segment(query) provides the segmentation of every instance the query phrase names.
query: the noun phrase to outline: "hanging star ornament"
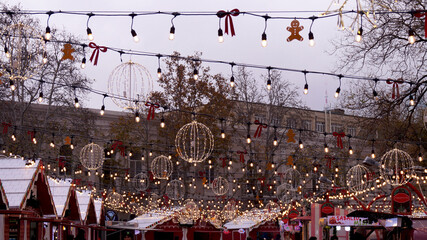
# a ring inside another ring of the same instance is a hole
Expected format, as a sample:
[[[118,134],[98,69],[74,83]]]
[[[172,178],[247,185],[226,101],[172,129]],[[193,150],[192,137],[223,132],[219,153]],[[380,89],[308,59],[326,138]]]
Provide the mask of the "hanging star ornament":
[[[62,48],[61,50],[64,54],[62,58],[61,59],[61,60],[65,60],[70,59],[68,60],[74,61],[74,57],[72,55],[73,52],[75,52],[75,50],[76,49],[72,48],[72,45],[67,43],[68,44],[64,44],[63,50]]]

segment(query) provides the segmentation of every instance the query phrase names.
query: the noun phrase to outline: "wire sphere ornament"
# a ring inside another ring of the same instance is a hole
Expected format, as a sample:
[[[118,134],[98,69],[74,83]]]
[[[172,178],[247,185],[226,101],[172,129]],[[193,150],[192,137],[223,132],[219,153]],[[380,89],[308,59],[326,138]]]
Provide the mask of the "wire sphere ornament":
[[[135,189],[138,191],[145,191],[149,186],[149,177],[144,173],[140,173],[136,175],[135,175],[132,181],[133,184]]]
[[[351,192],[358,193],[360,193],[370,188],[371,187],[372,179],[369,179],[369,169],[366,167],[362,165],[359,164],[349,169],[346,175],[346,183]]]
[[[214,145],[214,140],[213,135],[209,128],[203,124],[193,120],[192,122],[185,125],[179,130],[176,136],[175,143],[177,152],[180,157],[184,160],[191,163],[195,163],[202,162],[208,158],[212,152]]]
[[[228,181],[224,178],[220,176],[213,180],[211,186],[212,184],[212,190],[214,193],[215,194],[219,196],[223,195],[227,193],[229,189],[229,185]]]
[[[149,99],[153,90],[153,82],[151,76],[146,68],[139,64],[131,61],[129,61],[118,66],[114,69],[110,75],[108,82],[108,93],[114,96],[118,96],[121,98],[112,98],[113,101],[117,106],[126,110],[129,109],[134,111],[138,111],[142,108],[146,101],[149,101]]]
[[[200,217],[200,210],[195,202],[191,199],[186,199],[183,204],[183,208],[180,212],[178,218],[178,220],[181,224],[190,223],[194,221],[197,221]]]
[[[235,218],[237,214],[237,210],[236,203],[234,200],[231,200],[227,202],[227,203],[224,207],[222,211],[222,216],[224,219],[225,220],[231,220]]]
[[[111,191],[113,192],[109,193],[104,201],[104,204],[108,207],[112,209],[121,209],[124,205],[124,199],[122,195],[114,191]]]
[[[154,178],[161,179],[168,179],[171,175],[173,171],[173,164],[171,160],[167,157],[163,155],[160,155],[153,160],[151,164],[151,170],[153,174]]]
[[[166,187],[166,194],[170,199],[174,200],[178,200],[184,198],[185,192],[185,188],[183,183],[179,180],[173,180],[169,182]]]
[[[270,201],[265,207],[265,209],[269,215],[269,219],[273,219],[278,217],[280,213],[280,206],[276,202]]]
[[[289,191],[288,187],[286,185],[282,184],[283,185],[279,185],[276,190],[276,195],[277,199],[281,201],[283,204],[288,203],[292,201],[296,196],[296,191]]]
[[[407,183],[414,177],[415,177],[414,166],[413,160],[409,154],[396,148],[387,152],[382,156],[381,160],[380,173],[383,179],[389,184],[393,186],[398,186],[403,185]]]
[[[133,214],[137,216],[142,215],[143,211],[139,205],[135,202],[131,202],[126,205],[126,208],[129,214]]]
[[[91,170],[96,170],[103,166],[104,158],[104,149],[98,145],[93,143],[90,143],[83,147],[80,152],[80,161],[81,163],[86,169]]]
[[[297,191],[298,189],[301,185],[301,175],[299,171],[293,168],[288,168],[290,169],[285,170],[282,176],[281,177],[281,181],[284,186],[287,190],[292,191]]]
[[[5,52],[6,61],[2,61],[5,75],[12,80],[19,81],[25,80],[33,76],[43,65],[47,59],[46,57],[45,42],[40,32],[36,29],[30,26],[21,23],[17,23],[7,27],[2,31],[1,38]]]

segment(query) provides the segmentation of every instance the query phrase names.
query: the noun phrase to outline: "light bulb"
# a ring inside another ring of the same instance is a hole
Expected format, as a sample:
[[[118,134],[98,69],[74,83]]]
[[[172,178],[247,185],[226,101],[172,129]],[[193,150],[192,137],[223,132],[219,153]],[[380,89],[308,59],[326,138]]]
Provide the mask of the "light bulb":
[[[415,101],[412,95],[410,95],[409,99],[411,107],[412,106],[416,105],[415,104]]]
[[[328,153],[329,151],[329,149],[326,143],[324,145],[324,149],[325,153]]]
[[[48,61],[47,57],[45,55],[42,60],[43,64],[46,64]]]
[[[165,128],[165,121],[163,117],[161,119],[160,126],[161,128]]]
[[[50,40],[51,38],[51,31],[49,26],[47,26],[46,29],[45,36],[45,40]]]
[[[50,144],[50,145],[53,149],[55,146],[53,139]]]
[[[37,144],[37,140],[34,136],[32,140],[34,144]]]
[[[94,39],[92,32],[90,28],[87,28],[87,33],[88,39],[89,41],[93,41]]]
[[[16,141],[16,137],[15,134],[11,134],[13,135],[11,137],[13,141]]]
[[[418,158],[419,162],[422,162],[423,160],[422,153],[419,153]]]
[[[140,121],[140,119],[139,112],[135,112],[135,120],[138,124]]]
[[[150,158],[153,154],[152,150],[150,150],[149,154]]]
[[[75,103],[74,106],[75,104],[75,108],[79,108],[80,106],[78,98],[77,97],[74,99]]]
[[[159,80],[162,76],[162,72],[160,66],[157,70],[157,75]]]
[[[142,161],[146,160],[145,159],[144,155],[142,155],[141,158]]]
[[[408,40],[410,44],[414,44],[416,40],[415,36],[415,32],[411,29],[409,31],[409,35]]]
[[[43,99],[43,92],[40,92],[39,95],[38,102],[41,103],[42,103]]]
[[[266,47],[267,45],[267,36],[265,32],[262,34],[262,39],[261,43],[262,47]]]
[[[131,150],[129,153],[129,157],[130,157],[134,154],[133,153]]]
[[[193,75],[194,80],[198,80],[199,76],[198,75],[198,71],[199,70],[195,69],[194,68]]]
[[[308,37],[309,35],[309,46],[313,47],[315,44],[314,38],[314,34],[310,31]]]
[[[225,133],[223,129],[221,129],[221,138],[225,139],[224,138],[226,137]]]
[[[275,146],[279,145],[278,144],[278,142],[277,137],[274,137],[273,144]]]
[[[235,86],[235,80],[234,76],[231,76],[230,81],[230,86],[233,87]]]
[[[375,156],[375,152],[374,149],[372,149],[371,154],[371,158],[375,159],[373,158],[377,157]]]
[[[102,105],[100,112],[100,115],[103,116],[105,112],[105,105]]]
[[[12,91],[16,90],[16,87],[13,80],[10,80],[9,83],[10,88]]]
[[[356,42],[361,42],[362,41],[362,37],[363,31],[362,27],[360,28],[359,29],[355,38]]]
[[[224,42],[223,31],[221,28],[219,29],[218,30],[218,39],[219,43],[223,43]]]
[[[349,150],[349,154],[352,155],[354,153],[352,147],[350,145]]]
[[[304,88],[303,92],[306,96],[308,93],[308,85],[307,82],[304,86]]]
[[[82,59],[81,68],[84,69],[86,65],[86,59],[85,57]]]
[[[131,29],[131,34],[133,38],[134,42],[137,42],[135,43],[139,42],[139,38],[135,30],[133,29]]]
[[[302,149],[304,148],[303,142],[300,140],[299,141],[299,148]]]
[[[271,81],[269,78],[267,81],[267,90],[271,90]]]
[[[339,97],[340,91],[341,90],[340,87],[338,87],[335,93],[334,97],[337,98]]]
[[[72,142],[70,145],[71,150],[72,149],[74,149],[74,146]]]
[[[175,28],[173,25],[170,29],[169,41],[170,40],[174,40],[175,36]]]
[[[247,142],[249,145],[251,143],[251,139],[250,135],[247,135],[246,143]]]
[[[7,47],[4,47],[5,56],[8,58],[12,57],[11,56],[10,52],[9,52]]]

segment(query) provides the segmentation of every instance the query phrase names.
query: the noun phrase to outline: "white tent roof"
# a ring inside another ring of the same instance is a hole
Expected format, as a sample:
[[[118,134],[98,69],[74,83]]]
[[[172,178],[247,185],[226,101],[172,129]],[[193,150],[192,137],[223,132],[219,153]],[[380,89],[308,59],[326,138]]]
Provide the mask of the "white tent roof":
[[[271,213],[267,212],[269,211],[265,209],[261,210],[260,210],[255,214],[251,213],[253,212],[248,212],[244,214],[225,224],[224,225],[225,228],[230,229],[250,229],[250,230],[259,226],[269,220],[270,218]]]
[[[49,177],[48,180],[49,185],[58,216],[62,216],[67,200],[71,184],[69,181],[56,181]]]
[[[77,201],[78,199],[78,204],[81,216],[82,221],[86,220],[86,216],[89,204],[91,197],[91,192],[89,191],[85,191],[79,192],[81,191],[76,191]]]
[[[35,161],[35,164],[30,165],[26,165],[26,162],[19,158],[0,157],[0,179],[2,183],[10,208],[21,208],[21,203],[23,202],[27,192],[31,186],[32,181],[35,176],[39,164],[39,160]]]
[[[94,202],[95,211],[96,213],[97,223],[100,224],[100,221],[102,209],[102,201],[100,200],[95,200],[95,198],[93,202]]]
[[[141,230],[152,229],[158,225],[168,221],[173,218],[173,214],[180,210],[182,208],[177,208],[173,210],[161,211],[152,211],[148,213],[142,215],[128,222],[129,224],[135,223],[139,225],[135,228]]]

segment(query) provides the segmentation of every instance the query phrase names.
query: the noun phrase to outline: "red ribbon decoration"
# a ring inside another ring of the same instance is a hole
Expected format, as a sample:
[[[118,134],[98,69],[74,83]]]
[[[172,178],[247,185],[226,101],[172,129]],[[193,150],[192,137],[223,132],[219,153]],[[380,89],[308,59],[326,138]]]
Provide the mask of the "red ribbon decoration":
[[[237,154],[239,154],[239,158],[240,162],[245,163],[244,153],[245,154],[247,154],[246,149],[243,153],[243,151],[237,151]]]
[[[330,170],[331,169],[332,161],[333,159],[334,161],[334,158],[328,155],[325,155],[325,159],[327,162],[327,166]]]
[[[30,135],[31,139],[29,140],[33,141],[34,136],[35,132],[33,131],[27,131],[27,134]]]
[[[150,181],[153,182],[154,180],[154,176],[152,172],[150,171],[148,171]]]
[[[424,26],[425,30],[425,38],[427,38],[427,13],[424,11],[416,11],[414,15],[415,17],[420,18],[425,17],[425,24],[424,22],[425,28]]]
[[[392,99],[399,98],[400,94],[399,93],[399,87],[398,85],[403,83],[403,80],[401,79],[397,80],[387,79],[386,82],[388,84],[393,84]]]
[[[263,124],[261,123],[257,120],[256,119],[254,123],[259,126],[257,128],[257,129],[254,135],[254,138],[256,138],[260,137],[262,132],[262,128],[267,128],[268,126],[267,124]]]
[[[205,171],[199,171],[199,178],[202,179],[203,179],[206,173]]]
[[[164,204],[167,208],[169,206],[169,202],[168,204],[169,197],[165,194],[163,196],[164,200]]]
[[[10,123],[2,122],[3,130],[3,134],[7,134],[8,130],[8,128],[12,126]]]
[[[367,181],[369,181],[373,180],[375,173],[376,172],[368,172],[367,175],[366,179],[367,177]]]
[[[233,21],[231,17],[232,16],[237,16],[241,13],[240,12],[238,9],[234,9],[226,13],[224,10],[217,11],[217,15],[220,19],[221,18],[225,17],[225,33],[228,34],[228,30],[230,26],[230,28],[231,36],[235,36],[235,33]]]
[[[118,148],[120,152],[123,157],[125,156],[125,148],[123,146],[123,142],[119,141],[115,141],[112,146],[112,149],[115,150],[117,149],[115,148]]]
[[[337,147],[341,147],[339,148],[343,149],[343,145],[342,138],[345,137],[345,133],[343,132],[339,133],[335,132],[333,132],[333,136],[337,138]]]
[[[80,185],[81,183],[81,179],[73,179],[72,183],[76,185]]]
[[[147,120],[154,119],[155,115],[155,109],[158,108],[159,108],[159,104],[151,103],[148,102],[144,105],[148,107],[149,107],[147,118]]]
[[[63,159],[58,159],[58,165],[60,168],[64,168],[65,166],[65,162],[63,161],[61,160]]]
[[[95,42],[90,42],[89,45],[90,48],[94,48],[94,52],[93,50],[91,57],[90,58],[91,63],[94,59],[94,65],[97,65],[98,61],[99,53],[99,51],[103,52],[107,52],[107,47],[103,46],[99,46],[94,43]]]
[[[222,162],[222,167],[225,168],[226,164],[227,158],[219,158]]]

